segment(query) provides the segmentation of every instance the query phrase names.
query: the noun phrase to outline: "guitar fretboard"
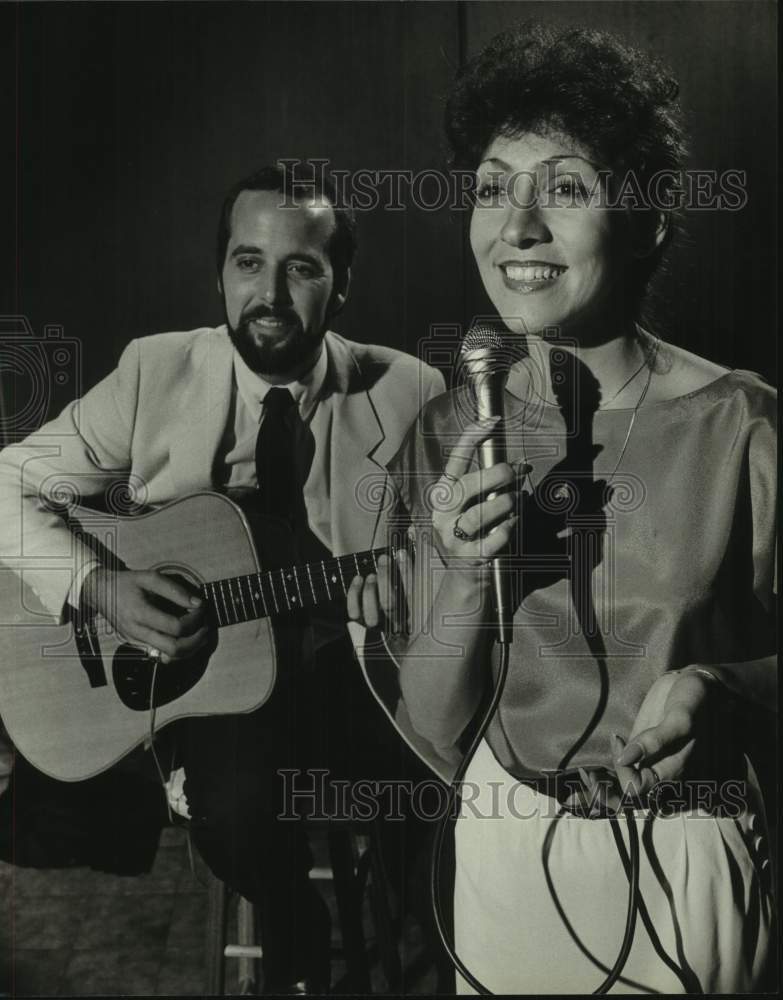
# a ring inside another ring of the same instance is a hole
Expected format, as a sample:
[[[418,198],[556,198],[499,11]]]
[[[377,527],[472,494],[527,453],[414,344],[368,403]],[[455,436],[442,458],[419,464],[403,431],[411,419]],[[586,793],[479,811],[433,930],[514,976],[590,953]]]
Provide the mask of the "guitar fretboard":
[[[379,548],[340,557],[214,581],[204,584],[201,589],[219,627],[236,624],[325,603],[345,596],[351,581],[357,575],[366,576],[377,571],[377,557],[389,552],[389,548]]]

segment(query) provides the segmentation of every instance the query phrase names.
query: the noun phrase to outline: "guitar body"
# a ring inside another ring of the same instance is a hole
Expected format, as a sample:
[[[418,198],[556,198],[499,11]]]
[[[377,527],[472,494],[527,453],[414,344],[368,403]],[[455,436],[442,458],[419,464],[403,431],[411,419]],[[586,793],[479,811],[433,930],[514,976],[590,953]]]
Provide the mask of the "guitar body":
[[[192,659],[157,664],[115,632],[106,620],[96,615],[80,638],[76,621],[57,625],[18,572],[0,564],[0,712],[15,747],[38,769],[57,779],[71,781],[86,779],[108,768],[149,736],[153,722],[156,730],[176,719],[188,716],[253,712],[269,698],[275,682],[277,643],[269,616],[238,622],[214,631],[213,642]],[[217,493],[202,493],[176,501],[156,511],[133,517],[117,517],[78,507],[68,514],[105,554],[112,553],[129,569],[155,569],[185,578],[198,586],[228,577],[256,574],[262,569],[248,522],[238,505]],[[287,529],[282,523],[263,527],[269,544],[258,538],[260,551],[270,553],[275,565],[286,565]],[[279,633],[285,645],[295,614]]]

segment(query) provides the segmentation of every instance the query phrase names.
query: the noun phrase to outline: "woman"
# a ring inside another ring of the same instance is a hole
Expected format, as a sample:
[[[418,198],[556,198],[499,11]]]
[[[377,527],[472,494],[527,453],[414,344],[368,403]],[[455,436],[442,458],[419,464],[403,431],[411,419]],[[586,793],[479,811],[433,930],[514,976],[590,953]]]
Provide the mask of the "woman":
[[[394,472],[417,536],[412,635],[399,661],[404,702],[417,733],[452,760],[492,683],[493,641],[490,559],[497,554],[516,555],[514,637],[502,699],[464,778],[470,790],[456,829],[455,939],[457,953],[473,975],[494,993],[589,993],[599,986],[616,959],[623,936],[629,887],[613,809],[633,792],[641,851],[641,906],[633,946],[616,990],[624,992],[744,992],[759,987],[769,950],[771,911],[763,811],[746,759],[740,721],[774,702],[773,556],[775,491],[774,392],[754,374],[728,370],[655,337],[640,321],[645,292],[672,237],[672,206],[684,148],[672,79],[654,63],[605,34],[526,27],[500,36],[461,71],[448,105],[447,128],[456,166],[476,171],[470,240],[481,278],[502,322],[501,342],[513,361],[504,394],[509,461],[479,473],[475,448],[494,426],[471,418],[471,394],[461,388],[432,402],[395,461]],[[699,800],[688,778],[714,782]]]

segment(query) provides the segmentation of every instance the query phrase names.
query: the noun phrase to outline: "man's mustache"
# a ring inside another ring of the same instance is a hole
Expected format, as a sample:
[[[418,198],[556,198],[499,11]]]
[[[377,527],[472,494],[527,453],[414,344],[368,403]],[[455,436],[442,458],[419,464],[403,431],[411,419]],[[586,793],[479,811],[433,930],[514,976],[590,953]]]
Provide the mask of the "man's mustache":
[[[259,305],[241,316],[241,323],[247,324],[255,320],[260,320],[268,318],[279,319],[291,325],[300,324],[299,316],[293,310],[281,309],[276,309]]]

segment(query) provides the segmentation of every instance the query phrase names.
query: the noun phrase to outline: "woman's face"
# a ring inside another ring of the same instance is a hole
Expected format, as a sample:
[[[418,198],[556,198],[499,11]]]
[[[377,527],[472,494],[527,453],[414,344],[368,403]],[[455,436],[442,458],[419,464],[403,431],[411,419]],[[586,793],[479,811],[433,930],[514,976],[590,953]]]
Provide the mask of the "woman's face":
[[[489,146],[477,171],[477,196],[470,227],[471,244],[485,288],[506,325],[517,333],[536,333],[554,325],[573,335],[610,318],[614,294],[624,275],[631,250],[620,212],[607,207],[607,171],[602,171],[587,149],[567,137],[527,134],[517,138],[496,137]]]

